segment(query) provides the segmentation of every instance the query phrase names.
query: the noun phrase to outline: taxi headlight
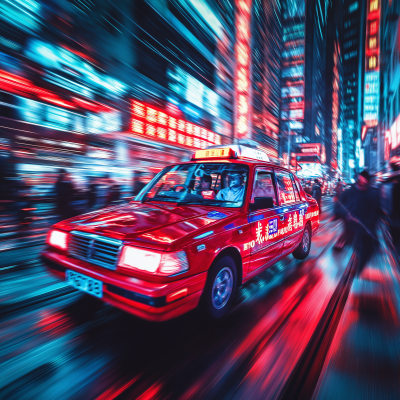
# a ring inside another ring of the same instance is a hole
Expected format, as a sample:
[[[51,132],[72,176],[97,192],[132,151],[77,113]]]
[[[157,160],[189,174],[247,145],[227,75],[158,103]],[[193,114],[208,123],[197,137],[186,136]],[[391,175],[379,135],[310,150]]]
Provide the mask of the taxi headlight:
[[[164,275],[166,276],[184,272],[190,268],[188,262],[185,251],[181,251],[170,253],[157,252],[130,246],[124,246],[121,255],[119,263],[119,267],[135,270],[139,270],[145,272],[157,275]]]
[[[51,230],[48,235],[47,238],[47,243],[51,246],[62,250],[66,250],[67,248],[67,242],[68,234],[65,232],[60,231],[56,230]]]

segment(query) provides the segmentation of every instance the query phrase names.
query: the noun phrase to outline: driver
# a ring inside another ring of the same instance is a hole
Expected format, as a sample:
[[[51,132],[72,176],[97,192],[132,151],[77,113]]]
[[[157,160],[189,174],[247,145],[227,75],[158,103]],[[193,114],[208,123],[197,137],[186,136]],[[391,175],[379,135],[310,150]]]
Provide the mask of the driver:
[[[209,175],[203,175],[197,183],[195,188],[196,192],[197,193],[201,194],[202,191],[207,191],[211,189],[212,181],[212,177]]]
[[[245,189],[244,184],[244,175],[239,172],[233,172],[229,178],[229,187],[220,190],[216,197],[217,200],[221,200],[235,202],[241,202],[243,198]]]

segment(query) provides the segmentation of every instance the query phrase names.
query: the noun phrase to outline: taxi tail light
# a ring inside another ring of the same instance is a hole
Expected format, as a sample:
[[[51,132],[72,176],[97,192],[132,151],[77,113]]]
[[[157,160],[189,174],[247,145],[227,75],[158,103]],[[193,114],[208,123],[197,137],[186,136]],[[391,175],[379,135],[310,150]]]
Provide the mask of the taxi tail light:
[[[164,275],[166,276],[181,273],[189,269],[188,261],[184,251],[180,251],[172,253],[161,253],[133,247],[129,246],[125,246],[122,251],[122,252],[119,264],[120,267],[134,270],[138,270],[149,273],[159,275]]]
[[[48,235],[47,238],[47,243],[51,246],[62,250],[66,250],[67,248],[67,242],[68,234],[65,232],[60,231],[56,230],[51,230]]]

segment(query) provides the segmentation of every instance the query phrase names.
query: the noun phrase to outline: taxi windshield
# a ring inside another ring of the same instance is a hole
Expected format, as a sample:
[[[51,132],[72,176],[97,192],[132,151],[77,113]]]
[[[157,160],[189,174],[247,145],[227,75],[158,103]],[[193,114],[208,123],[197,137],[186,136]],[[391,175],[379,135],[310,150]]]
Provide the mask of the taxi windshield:
[[[209,205],[223,207],[241,207],[243,203],[248,179],[248,166],[240,164],[224,163],[193,163],[167,167],[148,184],[139,194],[135,199],[137,201],[148,202],[152,201],[171,202],[180,204]]]

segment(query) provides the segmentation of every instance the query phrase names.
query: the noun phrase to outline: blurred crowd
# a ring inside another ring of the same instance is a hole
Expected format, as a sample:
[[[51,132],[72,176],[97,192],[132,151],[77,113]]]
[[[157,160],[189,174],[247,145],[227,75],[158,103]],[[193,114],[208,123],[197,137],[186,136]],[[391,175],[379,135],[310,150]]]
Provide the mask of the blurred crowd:
[[[28,180],[16,174],[7,173],[7,169],[3,168],[0,173],[0,234],[8,230],[26,231],[37,225],[49,225],[61,220],[109,206],[121,204],[129,201],[137,195],[141,190],[152,178],[153,174],[149,172],[138,171],[134,172],[130,184],[121,184],[107,174],[101,177],[88,177],[85,184],[79,183],[67,169],[61,168],[53,176],[52,183],[47,179],[43,189],[39,183],[35,185],[28,183]]]

